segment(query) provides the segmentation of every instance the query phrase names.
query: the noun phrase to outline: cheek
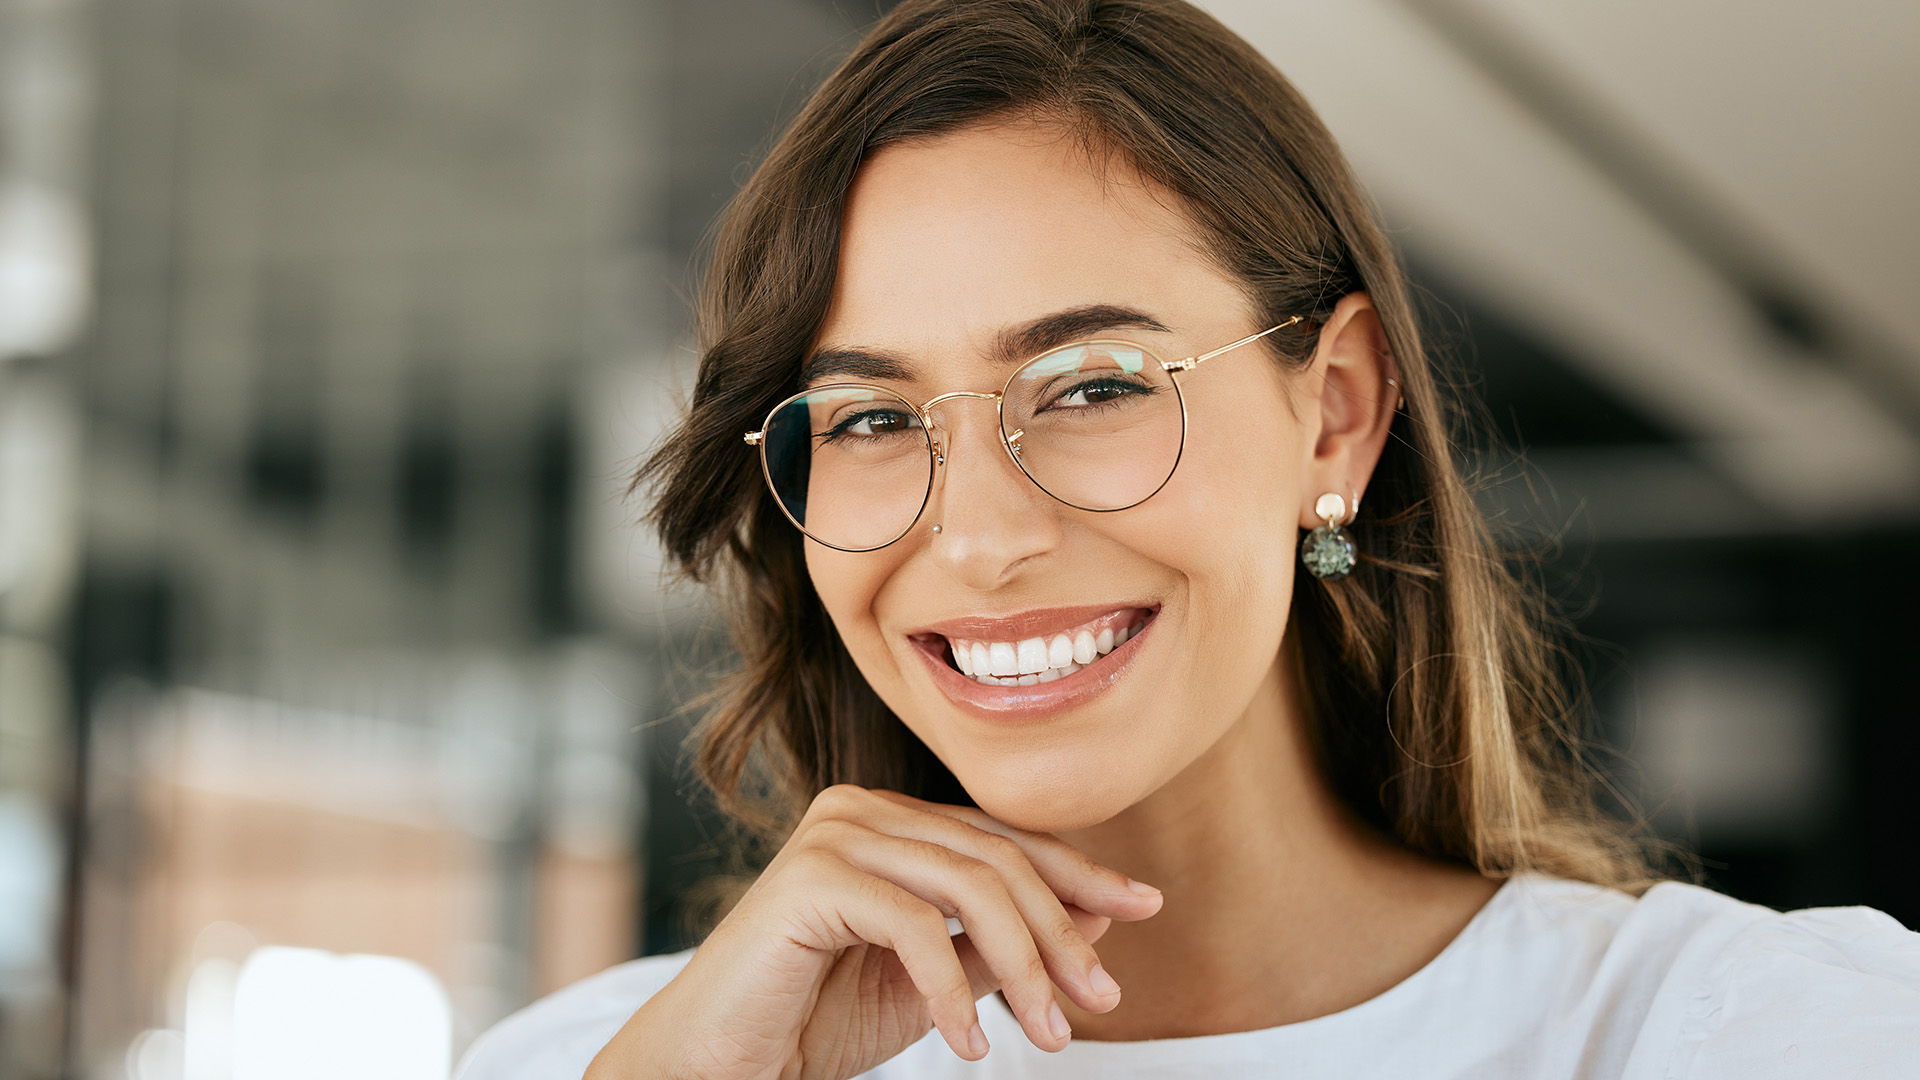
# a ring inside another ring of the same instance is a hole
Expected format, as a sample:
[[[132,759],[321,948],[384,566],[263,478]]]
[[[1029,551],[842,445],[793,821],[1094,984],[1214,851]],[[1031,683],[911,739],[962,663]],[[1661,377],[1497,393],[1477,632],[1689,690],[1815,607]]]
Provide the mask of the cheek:
[[[1203,557],[1216,567],[1237,565],[1253,579],[1270,578],[1290,560],[1273,557],[1283,549],[1291,552],[1311,454],[1304,429],[1289,411],[1277,371],[1271,376],[1228,380],[1188,393],[1189,429],[1181,463],[1167,486],[1147,504],[1166,530],[1176,528],[1190,557],[1168,559],[1176,565]]]
[[[806,541],[806,561],[808,573],[826,611],[849,651],[863,672],[881,671],[875,664],[886,652],[874,610],[874,603],[884,584],[895,570],[898,557],[891,554],[893,549],[862,553],[841,552]]]
[[[1291,601],[1299,511],[1310,452],[1304,433],[1275,388],[1250,380],[1191,401],[1188,446],[1174,479],[1141,510],[1151,509],[1152,527],[1133,534],[1143,553],[1177,570],[1185,582],[1188,631],[1195,662],[1211,669],[1207,676],[1190,681],[1197,694],[1212,686],[1234,694],[1261,678],[1277,652]]]

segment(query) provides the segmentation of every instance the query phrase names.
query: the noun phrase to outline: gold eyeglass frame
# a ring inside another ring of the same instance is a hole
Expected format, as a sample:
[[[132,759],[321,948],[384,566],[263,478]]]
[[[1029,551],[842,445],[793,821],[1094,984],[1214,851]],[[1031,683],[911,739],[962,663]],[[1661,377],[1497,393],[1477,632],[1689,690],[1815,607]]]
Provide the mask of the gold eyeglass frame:
[[[1156,351],[1137,342],[1114,339],[1089,339],[1067,342],[1044,351],[1016,366],[999,392],[953,391],[936,396],[918,407],[900,395],[882,387],[860,383],[833,383],[810,387],[785,398],[770,409],[760,429],[744,433],[745,443],[757,447],[764,481],[782,515],[806,536],[833,550],[857,553],[879,550],[899,541],[915,528],[930,500],[938,470],[944,466],[945,453],[932,436],[935,426],[930,410],[937,405],[953,399],[993,400],[996,408],[996,428],[1000,443],[1020,472],[1049,498],[1072,508],[1094,513],[1111,513],[1134,508],[1151,498],[1169,483],[1183,458],[1188,429],[1188,414],[1178,375],[1189,372],[1206,361],[1263,338],[1282,329],[1307,321],[1306,316],[1296,314],[1276,325],[1205,353],[1173,361],[1160,360]],[[1025,431],[1007,434],[1004,412],[1005,397],[1019,375],[1037,360],[1069,348],[1102,345],[1120,345],[1139,350],[1160,363],[1174,389],[1181,416],[1180,447],[1167,474],[1153,490],[1123,507],[1099,508],[1081,506],[1058,496],[1032,475],[1022,460],[1019,441]],[[904,528],[890,540],[869,547],[851,548],[829,542],[806,529],[787,508],[772,477],[766,451],[765,434],[779,412],[806,396],[829,390],[862,390],[878,392],[909,406],[921,422],[931,462],[922,502]]]

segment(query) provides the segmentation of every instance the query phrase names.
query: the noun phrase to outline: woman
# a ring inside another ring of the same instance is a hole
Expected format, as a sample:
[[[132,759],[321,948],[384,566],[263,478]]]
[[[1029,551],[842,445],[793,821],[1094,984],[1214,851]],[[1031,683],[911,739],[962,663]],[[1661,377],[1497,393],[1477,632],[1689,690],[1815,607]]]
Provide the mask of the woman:
[[[704,356],[690,413],[645,468],[667,550],[731,601],[742,665],[705,727],[700,762],[725,804],[786,836],[772,862],[696,953],[626,964],[534,1006],[480,1041],[465,1076],[671,1077],[1184,1074],[1447,1076],[1892,1075],[1920,1060],[1920,944],[1889,918],[1865,910],[1778,914],[1652,877],[1636,841],[1592,807],[1529,594],[1504,572],[1457,473],[1441,400],[1392,254],[1329,134],[1278,72],[1211,18],[1175,0],[909,0],[884,19],[822,87],[730,209],[703,302]]]

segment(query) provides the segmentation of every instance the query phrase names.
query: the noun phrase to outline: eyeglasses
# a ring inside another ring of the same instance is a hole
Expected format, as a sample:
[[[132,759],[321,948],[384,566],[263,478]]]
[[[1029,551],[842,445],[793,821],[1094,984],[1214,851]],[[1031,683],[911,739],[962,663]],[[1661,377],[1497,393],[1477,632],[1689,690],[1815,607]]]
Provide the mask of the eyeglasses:
[[[746,443],[758,446],[765,480],[783,514],[807,536],[828,547],[850,552],[874,551],[896,541],[911,531],[930,499],[934,475],[945,463],[944,440],[935,440],[934,406],[959,398],[995,401],[1001,444],[1019,470],[1050,497],[1072,508],[1109,513],[1139,505],[1166,485],[1181,459],[1188,426],[1178,377],[1206,361],[1305,320],[1297,314],[1277,325],[1204,354],[1173,361],[1162,360],[1145,346],[1121,340],[1084,340],[1052,348],[1016,369],[999,392],[953,391],[916,405],[881,386],[831,383],[796,393],[771,409],[761,429],[744,434]]]

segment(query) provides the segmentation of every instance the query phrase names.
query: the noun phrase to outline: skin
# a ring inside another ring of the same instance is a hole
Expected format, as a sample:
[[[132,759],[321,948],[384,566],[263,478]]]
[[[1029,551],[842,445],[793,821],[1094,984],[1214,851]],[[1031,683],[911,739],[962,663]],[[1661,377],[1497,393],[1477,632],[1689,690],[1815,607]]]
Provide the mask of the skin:
[[[962,1058],[983,1057],[974,999],[999,989],[1035,1046],[1056,1051],[1072,1037],[1127,1040],[1251,1030],[1323,1016],[1377,996],[1437,956],[1495,891],[1494,881],[1411,855],[1356,824],[1338,805],[1310,759],[1299,661],[1285,636],[1299,530],[1321,524],[1312,507],[1320,493],[1361,491],[1383,449],[1396,401],[1388,346],[1369,298],[1355,293],[1338,302],[1307,370],[1285,370],[1257,345],[1220,356],[1181,378],[1191,423],[1183,460],[1168,485],[1142,505],[1110,515],[1074,510],[1050,499],[1017,470],[999,444],[991,404],[961,399],[935,410],[947,460],[920,524],[892,547],[853,555],[807,542],[809,574],[854,659],[880,696],[959,778],[981,809],[957,809],[849,787],[823,792],[768,870],[674,981],[636,1013],[595,1062],[587,1077],[851,1075],[886,1060],[933,1026]],[[1008,332],[1059,311],[1109,304],[1146,311],[1167,329],[1113,331],[1172,358],[1199,354],[1262,329],[1242,286],[1209,260],[1176,198],[1111,163],[1095,166],[1068,134],[1035,122],[989,124],[880,151],[863,168],[847,200],[836,293],[816,346],[884,353],[904,361],[911,377],[884,383],[915,402],[957,389],[998,390],[1010,369],[999,343]],[[1066,712],[1014,723],[960,709],[933,681],[911,631],[945,619],[1104,603],[1158,608],[1129,670],[1100,695]],[[969,930],[948,942],[947,915]]]

